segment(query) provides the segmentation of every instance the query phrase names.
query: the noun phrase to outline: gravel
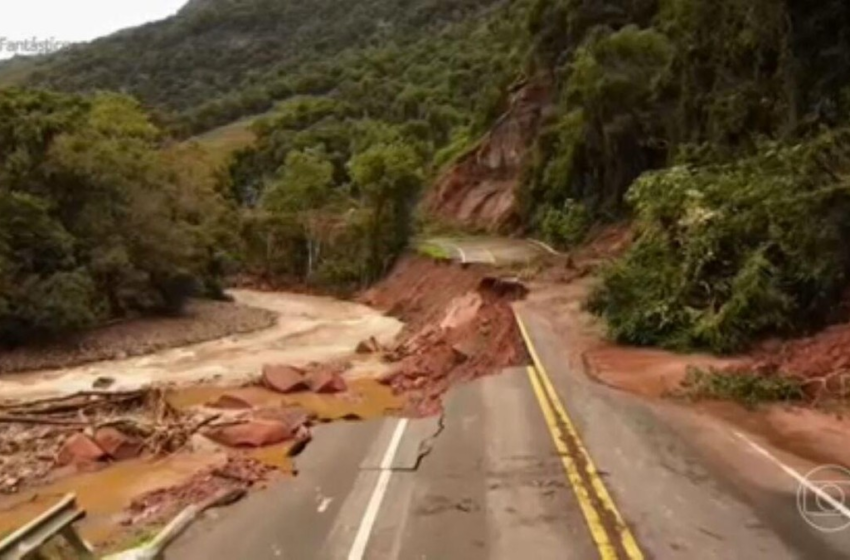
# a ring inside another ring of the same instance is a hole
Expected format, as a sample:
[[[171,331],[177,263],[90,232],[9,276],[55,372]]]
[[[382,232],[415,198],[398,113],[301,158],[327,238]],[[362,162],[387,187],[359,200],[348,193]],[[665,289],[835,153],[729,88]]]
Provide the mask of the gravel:
[[[98,361],[120,359],[148,354],[162,350],[216,339],[235,334],[247,333],[274,326],[277,316],[274,312],[226,302],[197,300],[189,303],[182,316],[137,319],[114,324],[89,331],[71,338],[46,344],[29,346],[0,353],[0,374],[5,374],[72,367]]]

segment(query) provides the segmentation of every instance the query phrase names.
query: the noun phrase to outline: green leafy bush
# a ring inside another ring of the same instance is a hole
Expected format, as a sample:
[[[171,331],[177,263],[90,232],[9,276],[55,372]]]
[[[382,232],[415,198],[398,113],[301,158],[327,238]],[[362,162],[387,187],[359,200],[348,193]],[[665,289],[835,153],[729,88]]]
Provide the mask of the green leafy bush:
[[[604,271],[602,284],[591,299],[590,308],[606,318],[613,337],[624,342],[679,348],[702,347],[723,353],[739,350],[763,334],[799,332],[829,319],[849,278],[850,252],[846,240],[850,234],[850,189],[844,174],[850,167],[850,136],[845,131],[824,134],[811,141],[789,146],[773,143],[764,144],[755,156],[727,163],[700,167],[682,166],[647,174],[637,181],[626,197],[636,213],[638,236],[633,248]]]
[[[538,228],[547,242],[562,248],[567,248],[575,246],[582,242],[586,237],[592,221],[591,216],[587,209],[583,204],[569,198],[561,209],[549,206],[541,210],[538,218],[539,224]]]
[[[762,375],[750,372],[727,372],[689,368],[685,379],[682,384],[682,394],[688,398],[703,399],[735,400],[749,407],[764,403],[798,401],[803,400],[805,396],[800,379],[777,375]]]

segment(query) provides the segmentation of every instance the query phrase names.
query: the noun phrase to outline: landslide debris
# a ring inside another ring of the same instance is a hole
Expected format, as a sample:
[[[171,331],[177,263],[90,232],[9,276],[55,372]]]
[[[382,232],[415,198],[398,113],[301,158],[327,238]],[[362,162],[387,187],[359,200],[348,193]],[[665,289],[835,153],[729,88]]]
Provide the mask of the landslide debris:
[[[382,380],[397,392],[407,394],[411,413],[421,415],[434,414],[442,410],[441,398],[453,384],[470,380],[527,362],[527,356],[511,306],[512,302],[525,297],[527,289],[517,281],[489,276],[486,267],[464,266],[411,256],[404,258],[387,278],[364,296],[369,303],[400,317],[407,322],[397,346],[385,355],[394,367]]]

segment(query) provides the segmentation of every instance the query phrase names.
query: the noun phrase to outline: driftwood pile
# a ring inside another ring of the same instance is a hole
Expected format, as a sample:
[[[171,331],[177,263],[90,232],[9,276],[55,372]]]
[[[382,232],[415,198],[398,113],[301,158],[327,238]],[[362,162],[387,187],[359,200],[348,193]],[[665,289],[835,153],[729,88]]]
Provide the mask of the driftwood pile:
[[[125,449],[132,448],[135,454],[145,452],[157,455],[172,453],[184,447],[195,433],[220,418],[218,414],[183,413],[173,408],[166,399],[166,390],[159,388],[148,388],[143,390],[114,392],[96,391],[85,391],[65,396],[34,401],[0,404],[0,492],[9,493],[17,491],[24,484],[42,479],[69,454],[74,463],[74,444],[96,448],[95,442],[101,433],[108,435],[112,443]],[[128,458],[115,456],[107,451],[103,455],[104,460]]]

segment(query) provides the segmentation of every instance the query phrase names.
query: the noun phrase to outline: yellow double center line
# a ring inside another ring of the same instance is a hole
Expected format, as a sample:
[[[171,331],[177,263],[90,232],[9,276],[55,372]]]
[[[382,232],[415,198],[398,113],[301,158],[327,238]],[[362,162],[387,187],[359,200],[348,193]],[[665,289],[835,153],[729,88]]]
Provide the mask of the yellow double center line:
[[[535,366],[528,368],[527,373],[556,449],[561,459],[568,479],[602,560],[616,560],[623,558],[630,560],[643,560],[643,555],[631,531],[625,523],[601,478],[574,425],[561,402],[535,349],[523,322],[517,314],[517,322]]]

